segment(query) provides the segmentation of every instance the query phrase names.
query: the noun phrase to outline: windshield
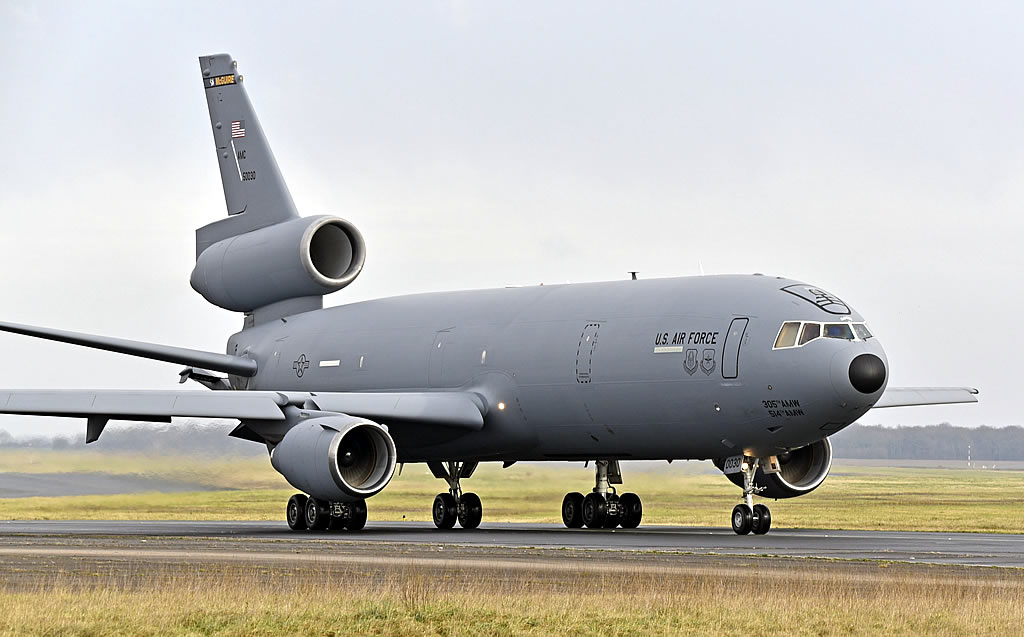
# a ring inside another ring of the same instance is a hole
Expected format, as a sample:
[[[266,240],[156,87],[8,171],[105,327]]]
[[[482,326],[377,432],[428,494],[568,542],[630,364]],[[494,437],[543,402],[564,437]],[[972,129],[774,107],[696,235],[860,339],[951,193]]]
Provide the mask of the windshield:
[[[864,341],[872,338],[872,334],[864,323],[822,323],[811,321],[787,321],[782,326],[772,349],[784,349],[803,346],[819,338],[827,338],[857,341]]]
[[[826,324],[824,327],[824,336],[828,338],[834,338],[852,340],[854,339],[854,334],[850,324],[841,324]]]

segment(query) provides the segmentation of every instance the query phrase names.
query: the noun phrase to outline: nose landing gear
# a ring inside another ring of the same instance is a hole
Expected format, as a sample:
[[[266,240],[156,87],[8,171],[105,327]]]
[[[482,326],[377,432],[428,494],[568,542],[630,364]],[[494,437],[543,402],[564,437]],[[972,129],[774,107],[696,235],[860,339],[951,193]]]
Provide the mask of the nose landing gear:
[[[435,477],[446,481],[449,487],[448,493],[440,493],[435,497],[432,510],[432,517],[435,524],[439,529],[452,529],[456,522],[464,529],[477,528],[482,520],[482,503],[476,493],[462,493],[460,479],[471,477],[478,465],[478,462],[428,462],[428,466]]]
[[[562,518],[566,528],[577,528],[586,527],[591,529],[604,528],[636,528],[640,524],[642,517],[642,502],[635,493],[625,493],[619,496],[611,485],[623,483],[618,461],[598,460],[595,464],[595,487],[592,492],[586,495],[576,492],[565,494],[562,505]]]
[[[746,535],[752,532],[757,535],[764,535],[771,529],[771,513],[767,506],[760,504],[753,505],[753,495],[764,490],[764,487],[758,487],[753,482],[758,466],[759,459],[747,458],[743,462],[743,494],[744,502],[735,506],[732,512],[731,520],[732,528],[737,535]]]

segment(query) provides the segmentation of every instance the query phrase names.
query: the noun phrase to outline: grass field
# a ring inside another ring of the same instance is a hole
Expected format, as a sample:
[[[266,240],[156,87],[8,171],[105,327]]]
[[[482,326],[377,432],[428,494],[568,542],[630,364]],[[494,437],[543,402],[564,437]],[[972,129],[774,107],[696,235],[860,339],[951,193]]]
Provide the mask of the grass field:
[[[339,635],[343,634],[416,635],[509,634],[619,635],[650,634],[737,635],[919,635],[1014,634],[1024,619],[1024,581],[1020,575],[983,569],[979,576],[961,576],[936,568],[889,566],[852,569],[797,561],[783,571],[754,563],[727,573],[712,568],[681,574],[628,571],[598,575],[581,570],[572,580],[547,578],[543,574],[450,568],[439,573],[410,569],[356,572],[343,575],[314,567],[299,572],[250,567],[171,567],[143,578],[121,579],[96,571],[88,585],[69,577],[43,578],[34,589],[0,593],[0,633],[15,635]]]
[[[282,520],[285,501],[294,490],[270,467],[267,458],[216,459],[160,457],[80,451],[17,451],[0,451],[0,472],[104,472],[192,482],[222,489],[213,491],[119,495],[0,499],[0,519],[229,519]],[[985,532],[1021,532],[1021,520],[1014,514],[1024,503],[1024,471],[886,468],[854,466],[837,462],[825,483],[813,493],[800,498],[771,502],[774,527]],[[631,470],[630,463],[623,463],[625,490],[636,492],[644,499],[644,524],[727,526],[730,509],[739,499],[739,490],[721,475],[707,471],[711,464],[681,462],[651,470]],[[483,464],[472,478],[463,482],[464,490],[477,492],[483,500],[485,522],[560,522],[560,499],[570,489],[586,493],[592,487],[593,471],[578,463],[543,465],[515,465],[505,470],[496,464]],[[444,483],[431,477],[423,465],[408,465],[383,493],[368,501],[371,521],[430,520],[430,502]]]

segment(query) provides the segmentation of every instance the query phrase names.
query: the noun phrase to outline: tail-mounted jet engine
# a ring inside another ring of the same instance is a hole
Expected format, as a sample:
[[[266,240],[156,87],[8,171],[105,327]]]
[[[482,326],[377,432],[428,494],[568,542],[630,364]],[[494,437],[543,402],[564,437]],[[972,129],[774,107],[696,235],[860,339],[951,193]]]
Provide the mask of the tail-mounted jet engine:
[[[832,461],[832,450],[830,442],[826,438],[806,446],[777,455],[779,469],[778,473],[766,473],[759,466],[754,477],[754,484],[765,489],[757,492],[760,497],[778,499],[791,498],[807,494],[819,486],[827,477]],[[733,483],[742,488],[744,486],[742,473],[725,474]],[[717,459],[714,464],[721,470],[724,465],[724,459]]]
[[[247,312],[287,299],[323,295],[345,288],[360,274],[365,260],[365,245],[361,234],[350,222],[336,217],[320,216],[295,219],[223,239],[206,248],[198,257],[190,280],[192,287],[211,303],[230,311]]]
[[[385,427],[368,420],[339,415],[306,420],[291,428],[271,452],[271,464],[293,486],[319,500],[330,502],[356,502],[377,494],[388,484],[395,471],[397,454],[394,442]]]

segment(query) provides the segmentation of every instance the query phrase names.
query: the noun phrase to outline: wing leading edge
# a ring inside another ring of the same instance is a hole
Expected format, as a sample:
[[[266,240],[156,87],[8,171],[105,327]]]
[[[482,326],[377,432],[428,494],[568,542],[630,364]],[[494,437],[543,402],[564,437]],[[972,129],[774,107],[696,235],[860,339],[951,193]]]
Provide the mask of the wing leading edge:
[[[888,387],[873,408],[879,408],[967,403],[973,403],[977,402],[978,389],[963,387]]]

